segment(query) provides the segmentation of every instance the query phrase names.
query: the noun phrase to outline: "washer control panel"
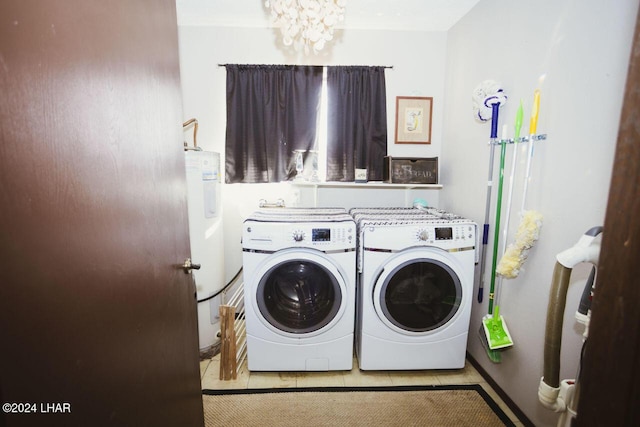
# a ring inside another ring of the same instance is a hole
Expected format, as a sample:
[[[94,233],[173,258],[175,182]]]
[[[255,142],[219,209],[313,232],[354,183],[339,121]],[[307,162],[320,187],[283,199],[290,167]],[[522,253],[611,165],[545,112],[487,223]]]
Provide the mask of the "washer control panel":
[[[322,242],[331,241],[331,228],[313,228],[312,231],[312,241],[317,242]]]
[[[302,242],[308,239],[308,231],[310,231],[310,237],[312,242],[331,242],[331,238],[332,230],[329,226],[324,228],[311,228],[310,230],[300,229],[294,229],[292,232],[292,237],[295,242]]]
[[[243,247],[253,249],[276,250],[289,247],[301,247],[316,248],[320,250],[349,249],[355,248],[356,240],[356,229],[354,221],[318,222],[300,222],[290,223],[245,221],[243,232]]]
[[[310,244],[316,246],[320,246],[329,245],[333,243],[345,243],[355,241],[355,226],[351,225],[344,226],[339,224],[322,226],[318,227],[311,224],[297,224],[291,227],[291,238],[293,242]]]
[[[294,230],[292,233],[293,240],[297,242],[300,242],[304,240],[305,238],[305,232],[301,230]]]

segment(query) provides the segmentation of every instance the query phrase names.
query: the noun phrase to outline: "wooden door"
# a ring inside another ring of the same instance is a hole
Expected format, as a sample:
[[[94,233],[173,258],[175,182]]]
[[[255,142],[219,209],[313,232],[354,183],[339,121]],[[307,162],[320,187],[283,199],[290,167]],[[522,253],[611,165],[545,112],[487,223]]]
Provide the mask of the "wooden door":
[[[640,108],[640,11],[637,16],[635,32],[627,79],[603,233],[596,286],[592,308],[592,317],[582,362],[581,387],[576,426],[640,426],[640,311],[638,305],[640,298],[640,215],[640,129],[638,125]]]
[[[201,426],[203,420],[199,373],[195,289],[192,277],[180,268],[189,252],[176,15],[174,0],[2,0],[0,8],[0,401],[17,405],[3,408],[0,425],[173,426]]]

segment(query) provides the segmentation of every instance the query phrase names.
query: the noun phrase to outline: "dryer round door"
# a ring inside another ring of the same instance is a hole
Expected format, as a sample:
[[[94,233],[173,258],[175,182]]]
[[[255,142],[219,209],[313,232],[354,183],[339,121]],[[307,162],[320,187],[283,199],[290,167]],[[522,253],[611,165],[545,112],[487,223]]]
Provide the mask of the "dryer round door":
[[[373,288],[373,303],[378,316],[392,330],[411,335],[432,333],[443,327],[454,318],[461,306],[462,298],[461,274],[456,262],[448,257],[446,252],[435,248],[421,248],[404,251],[388,261],[381,270]]]
[[[346,285],[343,276],[331,260],[321,252],[309,249],[284,250],[271,256],[258,272],[257,278],[258,282],[255,293],[255,303],[265,324],[278,333],[299,336],[312,336],[331,328],[340,318],[345,310],[346,298]]]

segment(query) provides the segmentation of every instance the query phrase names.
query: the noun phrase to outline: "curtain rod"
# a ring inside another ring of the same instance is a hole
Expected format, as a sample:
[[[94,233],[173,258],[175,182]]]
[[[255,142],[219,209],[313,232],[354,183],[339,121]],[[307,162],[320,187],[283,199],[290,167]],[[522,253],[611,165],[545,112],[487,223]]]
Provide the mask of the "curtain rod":
[[[378,66],[374,66],[354,65],[308,65],[309,66],[318,66],[322,67],[327,66],[331,66],[352,67],[378,67]],[[216,64],[220,67],[225,67],[229,65],[268,65],[266,64]],[[307,66],[307,65],[297,64],[270,64],[273,65],[296,66]],[[393,66],[379,66],[381,67],[387,69],[392,69],[395,67]]]

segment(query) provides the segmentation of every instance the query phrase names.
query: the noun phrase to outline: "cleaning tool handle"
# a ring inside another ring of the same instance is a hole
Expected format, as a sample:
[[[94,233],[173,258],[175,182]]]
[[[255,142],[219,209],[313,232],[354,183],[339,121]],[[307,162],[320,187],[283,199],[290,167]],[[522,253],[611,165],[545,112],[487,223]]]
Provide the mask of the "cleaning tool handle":
[[[491,133],[490,137],[493,138],[497,138],[498,118],[500,103],[498,102],[493,104],[492,105],[492,118],[491,129]]]
[[[514,143],[520,142],[519,141],[520,133],[522,125],[523,117],[523,110],[522,101],[521,99],[516,115],[516,119],[514,127]]]
[[[483,302],[484,285],[485,281],[484,276],[486,261],[486,251],[489,234],[489,225],[491,206],[491,192],[493,185],[493,169],[495,153],[494,146],[495,139],[493,137],[489,145],[490,149],[490,154],[488,172],[487,190],[486,199],[483,237],[482,256],[480,262],[480,283],[478,291],[477,299],[479,303]]]
[[[529,130],[530,135],[534,135],[537,130],[537,125],[539,113],[540,99],[540,90],[536,89],[534,92],[534,99],[531,116],[530,121],[530,132]]]
[[[531,170],[531,163],[533,155],[534,145],[534,135],[536,134],[539,111],[540,99],[540,90],[536,89],[534,92],[534,100],[530,122],[530,134],[525,176],[524,186],[522,200],[522,206],[521,211],[524,212],[526,207],[526,202]]]
[[[502,192],[506,151],[506,141],[502,141],[501,146],[500,167],[496,209],[495,218],[493,252],[491,276],[490,293],[488,313],[493,315],[493,307],[495,284],[499,237],[502,202]]]
[[[512,158],[511,170],[510,174],[508,195],[505,219],[503,227],[502,257],[506,253],[507,241],[511,212],[511,208],[514,189],[514,183],[517,160],[518,149],[517,145],[518,143],[519,129],[521,125],[523,113],[522,108],[522,103],[521,103],[516,115],[516,127],[518,128],[516,137],[514,139],[514,150]]]

